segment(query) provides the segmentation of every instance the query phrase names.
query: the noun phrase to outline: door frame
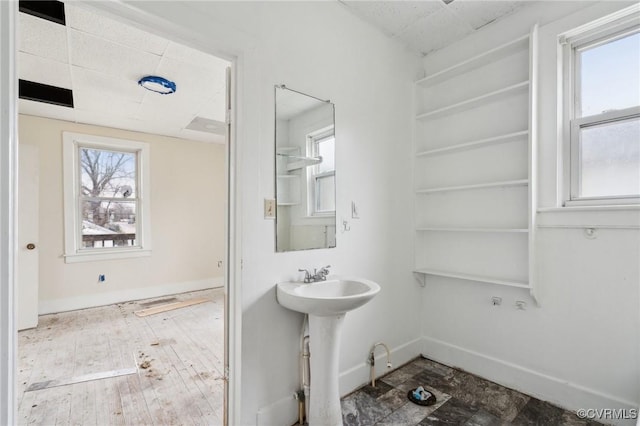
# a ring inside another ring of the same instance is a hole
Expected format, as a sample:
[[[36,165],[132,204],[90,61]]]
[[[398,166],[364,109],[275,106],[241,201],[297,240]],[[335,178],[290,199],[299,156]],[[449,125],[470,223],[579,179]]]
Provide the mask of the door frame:
[[[231,134],[226,149],[227,199],[226,219],[225,300],[225,323],[227,338],[225,349],[229,364],[225,368],[226,389],[225,396],[225,425],[239,424],[241,420],[241,331],[242,327],[241,272],[241,205],[238,193],[240,172],[239,151],[243,130],[241,126],[242,103],[237,101],[242,97],[244,83],[242,79],[245,53],[251,46],[245,42],[230,48],[215,46],[215,40],[190,28],[179,26],[168,20],[141,10],[132,5],[115,0],[104,2],[83,0],[77,4],[152,32],[168,39],[213,55],[228,59],[231,63],[231,101],[232,109],[229,117]],[[18,137],[17,133],[18,111],[17,107],[18,83],[16,68],[16,33],[18,10],[18,1],[0,1],[0,236],[0,337],[0,424],[17,424],[16,372],[17,348],[16,316],[15,307],[17,282],[16,278],[17,192]]]

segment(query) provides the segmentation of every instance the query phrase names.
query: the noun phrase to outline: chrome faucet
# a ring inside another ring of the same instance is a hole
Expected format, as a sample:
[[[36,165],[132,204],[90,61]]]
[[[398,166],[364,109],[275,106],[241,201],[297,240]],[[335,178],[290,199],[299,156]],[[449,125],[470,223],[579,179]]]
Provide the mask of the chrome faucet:
[[[305,283],[309,283],[321,281],[325,281],[327,276],[329,272],[330,265],[326,265],[328,266],[323,267],[318,270],[314,269],[313,275],[306,269],[299,269],[298,272],[305,272],[305,276],[303,282]]]

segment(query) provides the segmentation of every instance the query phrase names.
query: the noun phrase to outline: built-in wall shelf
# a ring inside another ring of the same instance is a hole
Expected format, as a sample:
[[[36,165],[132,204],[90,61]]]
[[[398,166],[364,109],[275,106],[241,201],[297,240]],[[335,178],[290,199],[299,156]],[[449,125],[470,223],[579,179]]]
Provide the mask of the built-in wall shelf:
[[[284,175],[279,174],[277,177],[279,179],[294,179],[299,178],[299,175],[294,174],[290,174]]]
[[[503,88],[460,102],[417,115],[417,120],[425,120],[438,118],[444,116],[461,112],[514,94],[520,92],[528,91],[529,81],[524,81],[519,83]]]
[[[527,233],[529,232],[528,228],[482,228],[460,227],[421,227],[416,229],[416,231],[435,232],[465,232],[488,233]]]
[[[417,81],[416,85],[426,88],[471,71],[517,52],[528,48],[529,40],[529,34],[515,39],[509,42],[492,49],[437,72]]]
[[[416,157],[425,157],[462,151],[480,148],[488,146],[519,141],[527,141],[528,130],[516,132],[503,135],[500,135],[469,142],[457,144],[451,146],[417,152]]]
[[[471,274],[468,274],[430,269],[421,268],[413,271],[414,273],[459,279],[478,282],[488,283],[507,286],[529,289],[530,287],[528,283],[519,281],[502,279]]]
[[[440,187],[425,189],[420,189],[416,190],[416,194],[423,194],[439,192],[445,192],[478,189],[500,187],[525,186],[529,183],[528,179],[521,179],[519,180],[501,181],[477,184],[473,184],[456,186],[444,187]]]
[[[457,53],[450,51],[451,65],[415,82],[414,180],[415,192],[414,272],[423,286],[433,276],[527,289],[536,303],[535,284],[536,189],[537,115],[537,25],[529,33],[456,63]],[[446,60],[447,51],[438,60]]]

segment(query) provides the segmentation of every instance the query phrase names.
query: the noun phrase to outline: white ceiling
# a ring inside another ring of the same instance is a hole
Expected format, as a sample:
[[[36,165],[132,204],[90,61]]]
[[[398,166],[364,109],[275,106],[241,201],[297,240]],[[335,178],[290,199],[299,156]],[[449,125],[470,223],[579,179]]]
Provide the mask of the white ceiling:
[[[207,142],[224,142],[224,137],[215,130],[201,131],[186,129],[195,118],[199,118],[190,128],[206,130],[211,121],[224,122],[225,82],[225,70],[230,64],[226,61],[148,33],[67,3],[65,4],[66,26],[23,13],[19,13],[18,42],[18,78],[73,90],[74,108],[70,108],[21,99],[18,104],[20,113],[77,122],[151,133]],[[159,75],[175,82],[178,90],[173,94],[164,95],[148,91],[138,85],[137,81],[145,75]]]
[[[65,2],[66,26],[22,13],[19,17],[18,44],[18,70],[19,78],[73,90],[74,108],[70,108],[20,99],[19,111],[26,114],[209,142],[223,142],[224,138],[210,129],[212,123],[224,121],[225,69],[230,65],[227,61],[214,57],[70,4]],[[338,0],[357,16],[377,27],[390,37],[398,40],[414,51],[426,54],[452,43],[531,2],[502,0],[448,0],[448,4],[441,0],[401,1],[369,1]],[[136,84],[144,75],[158,75],[176,82],[178,91],[170,96],[147,91]]]
[[[396,39],[414,51],[425,55],[461,39],[479,29],[531,3],[530,1],[498,0],[455,0],[451,1],[435,0],[408,1],[402,0],[382,1],[338,0],[357,16],[378,28],[391,38]]]

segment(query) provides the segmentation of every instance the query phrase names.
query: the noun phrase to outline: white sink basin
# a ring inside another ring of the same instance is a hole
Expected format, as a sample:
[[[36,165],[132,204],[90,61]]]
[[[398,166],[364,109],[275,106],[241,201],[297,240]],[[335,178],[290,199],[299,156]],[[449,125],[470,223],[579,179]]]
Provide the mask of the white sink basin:
[[[276,293],[279,304],[287,308],[299,312],[319,316],[330,316],[343,314],[363,305],[373,298],[380,290],[379,285],[372,281],[360,278],[344,277],[333,277],[326,280],[314,283],[286,282],[278,283]]]

